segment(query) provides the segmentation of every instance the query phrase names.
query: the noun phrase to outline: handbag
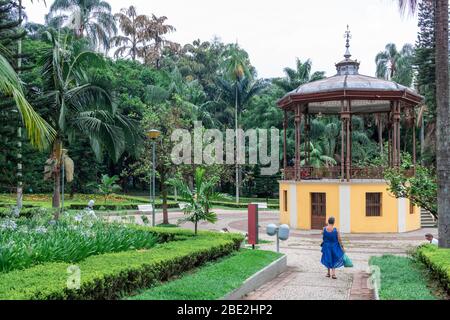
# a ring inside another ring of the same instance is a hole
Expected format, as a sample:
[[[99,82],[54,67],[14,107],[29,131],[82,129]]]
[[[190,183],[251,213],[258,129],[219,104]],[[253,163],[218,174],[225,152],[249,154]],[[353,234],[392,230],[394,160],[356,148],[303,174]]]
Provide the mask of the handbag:
[[[344,267],[348,268],[353,267],[353,264],[351,260],[347,255],[347,254],[344,253],[343,262],[344,260]]]

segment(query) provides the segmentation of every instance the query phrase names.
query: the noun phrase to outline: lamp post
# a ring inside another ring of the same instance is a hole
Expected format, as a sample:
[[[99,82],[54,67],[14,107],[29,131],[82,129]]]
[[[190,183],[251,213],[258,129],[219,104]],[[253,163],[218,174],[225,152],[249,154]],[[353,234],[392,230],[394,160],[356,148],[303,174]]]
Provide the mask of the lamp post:
[[[156,162],[156,154],[155,149],[156,145],[156,141],[159,137],[161,133],[160,131],[152,129],[148,131],[147,135],[151,141],[152,143],[152,173],[150,191],[150,199],[152,203],[152,226],[155,226],[155,184]]]

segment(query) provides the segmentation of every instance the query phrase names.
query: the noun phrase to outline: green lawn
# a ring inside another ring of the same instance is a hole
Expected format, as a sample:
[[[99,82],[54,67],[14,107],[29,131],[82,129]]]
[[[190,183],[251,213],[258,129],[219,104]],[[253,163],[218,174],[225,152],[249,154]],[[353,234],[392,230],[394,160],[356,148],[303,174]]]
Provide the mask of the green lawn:
[[[437,299],[429,285],[429,281],[430,277],[429,272],[423,264],[413,258],[407,257],[401,257],[389,255],[386,255],[381,257],[371,257],[369,264],[380,267],[381,277],[381,281],[379,294],[381,300],[433,300]]]
[[[130,210],[127,206],[137,206],[138,204],[149,203],[149,195],[134,195],[114,194],[109,197],[105,203],[104,195],[96,194],[75,194],[71,199],[70,194],[65,194],[65,207],[69,209],[71,205],[82,206],[79,208],[85,207],[90,199],[94,200],[98,211],[98,207],[107,206],[103,209],[110,212],[111,211]],[[234,197],[231,197],[225,201],[213,201],[213,208],[218,209],[234,209],[237,211],[247,211],[247,204],[251,202],[266,202],[267,199],[247,198],[241,198],[241,202],[238,206],[235,203]],[[25,206],[35,206],[47,208],[52,208],[52,194],[24,194],[23,202]],[[0,207],[2,206],[6,207],[15,205],[16,201],[16,197],[15,194],[0,194]],[[271,207],[267,210],[277,210],[278,199],[268,199],[268,202]],[[169,196],[168,201],[168,205],[178,209],[178,205],[174,200],[174,196]],[[156,204],[160,207],[162,203],[162,199],[156,196],[155,200]],[[177,202],[183,202],[180,197]],[[122,210],[121,206],[125,206]],[[112,208],[109,206],[115,206]],[[71,208],[76,210],[77,208]]]
[[[187,274],[177,279],[146,290],[134,296],[127,298],[133,300],[214,300],[219,299],[236,289],[249,277],[280,257],[281,254],[269,251],[252,250],[242,249],[240,251],[218,261],[209,263],[191,273]]]

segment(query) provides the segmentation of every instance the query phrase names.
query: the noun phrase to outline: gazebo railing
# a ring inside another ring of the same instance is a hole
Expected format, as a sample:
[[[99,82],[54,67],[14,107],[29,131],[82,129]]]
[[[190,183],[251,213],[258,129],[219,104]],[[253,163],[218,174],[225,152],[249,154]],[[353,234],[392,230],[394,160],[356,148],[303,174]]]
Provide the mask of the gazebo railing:
[[[317,167],[304,166],[297,169],[297,172],[295,167],[289,167],[284,170],[283,175],[283,179],[292,181],[301,180],[310,180],[333,179],[341,179],[341,166],[325,167],[315,168]],[[376,167],[373,166],[369,167],[351,167],[350,171],[350,175],[351,179],[383,179],[386,167]],[[406,173],[410,176],[414,176],[414,169],[412,168]],[[344,179],[346,173],[344,171]]]

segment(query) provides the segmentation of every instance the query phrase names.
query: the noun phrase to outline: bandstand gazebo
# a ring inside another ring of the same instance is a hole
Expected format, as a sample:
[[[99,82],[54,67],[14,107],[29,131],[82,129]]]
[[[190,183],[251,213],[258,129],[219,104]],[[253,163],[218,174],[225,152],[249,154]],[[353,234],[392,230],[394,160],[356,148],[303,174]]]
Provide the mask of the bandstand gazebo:
[[[349,48],[350,34],[347,30],[346,52],[343,60],[336,64],[337,74],[331,77],[302,85],[279,100],[278,105],[285,113],[284,127],[283,177],[280,183],[280,221],[298,229],[323,229],[328,217],[333,215],[336,219],[336,225],[343,233],[407,232],[420,228],[420,210],[409,203],[409,199],[397,199],[389,193],[387,184],[383,177],[384,167],[357,167],[352,165],[352,144],[351,123],[353,115],[382,115],[387,118],[389,166],[395,167],[400,165],[400,130],[401,118],[408,116],[413,124],[415,122],[415,109],[424,99],[411,89],[394,82],[359,74],[359,61],[351,59]],[[339,115],[342,122],[340,160],[339,166],[318,168],[309,166],[309,134],[311,118],[318,115]],[[294,113],[295,137],[295,158],[288,162],[286,146],[286,130],[288,126],[289,113]],[[415,165],[415,126],[413,125],[413,161]],[[301,135],[301,124],[303,120],[305,133]],[[301,143],[305,143],[304,153],[300,151]]]

